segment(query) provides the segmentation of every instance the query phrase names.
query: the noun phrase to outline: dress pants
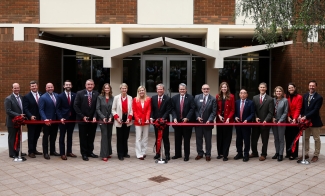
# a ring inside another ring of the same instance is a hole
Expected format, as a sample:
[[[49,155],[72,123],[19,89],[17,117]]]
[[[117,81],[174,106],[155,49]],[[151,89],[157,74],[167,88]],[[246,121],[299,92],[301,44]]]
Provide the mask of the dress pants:
[[[135,126],[136,137],[135,146],[135,150],[137,158],[140,158],[147,154],[146,153],[146,152],[148,141],[149,125],[146,125],[142,126]]]
[[[266,157],[267,156],[267,152],[268,142],[269,138],[270,126],[263,126],[261,122],[261,126],[255,126],[252,128],[251,141],[252,154],[257,155],[258,155],[257,145],[258,141],[258,140],[261,134],[262,144],[262,151],[261,155]]]
[[[286,127],[284,126],[273,126],[272,129],[274,136],[274,141],[276,152],[277,153],[280,155],[283,155],[284,147],[284,139],[285,131]]]
[[[196,146],[198,155],[201,156],[205,155],[207,156],[211,156],[211,148],[212,132],[212,128],[209,126],[197,126],[196,128],[195,126],[196,140]],[[204,154],[203,147],[203,138],[204,136],[205,144],[205,150],[206,152]]]
[[[164,145],[165,156],[170,156],[170,147],[169,132],[169,126],[166,126],[164,130],[163,129],[162,141]],[[155,136],[157,142],[158,133],[158,129],[155,127],[154,128],[155,130]],[[160,154],[160,150],[159,152],[156,152],[156,154]],[[156,143],[155,144],[156,146]]]
[[[252,127],[246,126],[235,126],[236,130],[236,145],[237,153],[242,155],[244,151],[244,155],[245,156],[249,156],[250,146],[251,128]],[[244,150],[243,152],[243,143],[244,145]]]
[[[190,152],[190,142],[192,134],[192,127],[190,126],[174,126],[175,142],[175,156],[178,157],[182,157],[182,141],[184,137],[184,152],[185,158],[189,158]]]
[[[315,143],[315,147],[314,156],[319,156],[320,152],[321,145],[320,136],[320,127],[310,127],[305,130],[305,155],[308,155],[309,153],[310,140],[310,136],[312,133]]]
[[[50,153],[52,153],[56,152],[55,145],[58,129],[58,124],[51,124],[50,126],[44,125],[43,126],[43,138],[42,142],[43,148],[43,154],[49,154],[48,151],[48,143],[50,140]]]
[[[299,128],[297,127],[292,126],[288,126],[286,127],[285,136],[286,148],[287,156],[291,156],[295,158],[298,157],[299,145],[299,139],[296,143],[296,148],[294,152],[292,154],[291,149],[289,152],[289,150],[291,147],[292,143],[296,137],[299,132]]]
[[[16,136],[17,132],[20,132],[20,129],[19,128],[17,129],[13,127],[7,127],[8,131],[8,143],[9,155],[10,157],[15,156],[17,156],[19,151],[19,147],[18,149],[14,150],[14,143],[15,145]],[[18,146],[20,146],[20,137],[18,137]]]
[[[72,138],[75,125],[75,123],[66,123],[64,124],[59,124],[60,134],[59,140],[60,154],[61,156],[70,153],[72,153]],[[67,134],[67,150],[65,153],[65,134]]]
[[[31,154],[29,153],[34,153],[36,152],[37,144],[39,138],[43,125],[27,125],[28,133],[28,153]]]
[[[102,124],[100,125],[101,133],[101,144],[100,153],[100,157],[105,158],[106,158],[111,155],[112,155],[112,147],[111,143],[112,137],[112,130],[113,124]]]
[[[232,138],[232,132],[233,126],[217,126],[217,136],[216,134],[217,142],[217,147],[218,155],[223,155],[223,157],[227,158],[229,153],[229,150]]]
[[[117,151],[119,159],[121,157],[126,157],[124,156],[128,155],[128,140],[130,131],[130,127],[123,123],[121,127],[116,127],[117,146]],[[127,115],[123,115],[122,119],[124,123],[127,119]]]
[[[78,125],[79,129],[80,151],[82,156],[88,156],[93,153],[94,147],[94,141],[96,133],[97,123],[79,123]]]

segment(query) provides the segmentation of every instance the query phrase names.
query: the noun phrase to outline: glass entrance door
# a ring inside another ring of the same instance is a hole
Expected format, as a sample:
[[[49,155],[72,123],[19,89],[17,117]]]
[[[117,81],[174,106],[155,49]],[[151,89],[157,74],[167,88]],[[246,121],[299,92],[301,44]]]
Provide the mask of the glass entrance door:
[[[162,82],[165,86],[165,94],[171,96],[172,96],[178,93],[178,85],[181,83],[185,83],[187,86],[188,93],[192,94],[191,93],[192,85],[191,80],[192,82],[191,61],[190,57],[163,56],[152,56],[148,57],[143,57],[142,63],[141,76],[141,84],[145,86],[147,90],[147,95],[151,96],[156,94],[156,85]]]

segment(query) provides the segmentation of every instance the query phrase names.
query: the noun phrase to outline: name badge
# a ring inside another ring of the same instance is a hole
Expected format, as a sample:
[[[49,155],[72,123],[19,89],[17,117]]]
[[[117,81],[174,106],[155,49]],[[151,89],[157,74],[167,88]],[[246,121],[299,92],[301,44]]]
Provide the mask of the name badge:
[[[200,99],[200,102],[203,102],[203,99]]]

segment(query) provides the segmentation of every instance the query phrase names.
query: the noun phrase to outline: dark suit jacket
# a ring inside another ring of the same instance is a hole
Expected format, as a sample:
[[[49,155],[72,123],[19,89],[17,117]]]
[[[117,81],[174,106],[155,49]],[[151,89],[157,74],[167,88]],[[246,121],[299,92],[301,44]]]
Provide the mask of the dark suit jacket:
[[[53,120],[57,120],[57,107],[58,95],[57,93],[53,93],[53,94],[55,97],[56,101],[56,105],[54,105],[53,101],[49,94],[50,93],[44,93],[39,99],[38,105],[39,109],[40,117],[41,115],[41,120],[49,119]]]
[[[264,121],[268,122],[272,122],[274,113],[274,103],[273,98],[266,94],[262,104],[260,104],[260,94],[253,96],[253,101],[255,105],[255,117],[260,119],[260,122],[264,122]]]
[[[308,103],[309,93],[306,93],[303,97],[303,102],[301,112],[301,117],[306,116],[306,119],[311,119],[312,123],[312,127],[322,127],[323,125],[323,124],[320,117],[319,112],[323,102],[323,97],[316,92],[315,92],[310,102],[310,104],[308,107]]]
[[[112,110],[112,106],[114,98],[113,96],[109,98],[108,103],[106,103],[106,97],[101,95],[99,95],[97,99],[96,108],[97,115],[100,120],[103,120],[105,118],[111,118],[112,122],[113,120],[113,116],[111,110]]]
[[[153,95],[151,99],[151,118],[155,120],[156,119],[161,118],[166,119],[169,123],[170,118],[169,115],[171,112],[171,100],[169,96],[163,95],[161,102],[160,108],[158,108],[158,95]]]
[[[23,101],[24,112],[29,120],[31,120],[31,116],[35,116],[37,120],[39,120],[41,119],[39,111],[39,108],[37,103],[31,91],[24,96]],[[40,92],[38,92],[41,97],[42,93]]]
[[[68,120],[74,120],[76,119],[76,115],[75,111],[73,107],[74,101],[75,101],[76,93],[72,92],[69,93],[71,94],[70,101],[71,99],[70,105],[69,105],[66,93],[65,92],[65,91],[58,95],[57,105],[58,109],[57,115],[59,120],[63,118]]]
[[[193,122],[195,119],[195,105],[193,96],[185,93],[183,109],[183,113],[182,114],[183,118],[186,118]],[[174,119],[176,118],[178,122],[182,122],[182,120],[180,114],[180,94],[178,94],[172,97],[172,118]]]
[[[206,121],[213,122],[216,116],[217,106],[215,97],[209,94],[206,102],[202,116],[201,115],[201,109],[203,102],[203,94],[198,94],[200,95],[196,95],[194,100],[196,108],[195,109],[195,119],[197,120],[198,117],[204,118],[203,119],[204,124]]]
[[[100,94],[96,91],[92,91],[92,95],[91,106],[89,107],[88,101],[88,97],[87,90],[85,89],[77,92],[74,104],[74,108],[77,116],[76,117],[77,120],[82,120],[85,116],[89,117],[89,120],[91,120],[97,116],[96,111],[96,106],[97,98],[99,95]]]
[[[244,108],[242,116],[242,121],[243,121],[247,120],[247,122],[251,122],[255,121],[255,106],[252,100],[246,99],[245,102]],[[236,117],[240,119],[240,109],[241,99],[237,100],[236,99],[235,106],[235,119]]]
[[[13,124],[12,119],[16,116],[18,116],[23,113],[17,100],[14,94],[12,94],[5,98],[4,104],[6,112],[6,121],[5,125],[8,127],[13,127]],[[19,95],[19,96],[22,103],[23,97]]]

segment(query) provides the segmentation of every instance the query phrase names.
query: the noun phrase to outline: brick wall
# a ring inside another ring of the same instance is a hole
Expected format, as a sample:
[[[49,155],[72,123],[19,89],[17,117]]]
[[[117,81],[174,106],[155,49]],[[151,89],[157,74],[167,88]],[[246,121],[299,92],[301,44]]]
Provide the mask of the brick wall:
[[[1,0],[0,3],[0,23],[39,23],[39,0]]]
[[[2,100],[2,104],[0,104],[0,130],[5,130],[4,124],[5,118],[5,111],[3,102],[5,98],[12,93],[12,84],[16,82],[20,83],[21,91],[20,90],[21,95],[25,95],[29,90],[29,82],[32,80],[38,80],[39,74],[39,45],[32,40],[38,36],[38,30],[33,28],[25,28],[25,38],[29,38],[22,42],[13,42],[13,28],[0,28],[0,71],[1,75],[0,82],[0,100]]]
[[[194,24],[235,24],[235,16],[234,18],[235,10],[235,0],[217,0],[219,1],[211,0],[194,0]]]
[[[99,24],[136,24],[137,22],[137,0],[96,0],[96,23]]]

